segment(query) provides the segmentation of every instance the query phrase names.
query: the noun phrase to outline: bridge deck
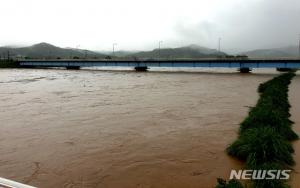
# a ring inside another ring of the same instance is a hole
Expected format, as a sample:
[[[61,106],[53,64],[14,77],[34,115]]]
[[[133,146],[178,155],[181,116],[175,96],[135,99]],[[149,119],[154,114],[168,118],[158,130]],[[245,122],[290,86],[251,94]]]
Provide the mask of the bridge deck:
[[[120,60],[25,60],[19,61],[21,66],[27,66],[50,67],[107,67],[105,66],[113,67],[117,66],[118,67],[202,67],[231,68],[300,68],[300,59],[203,59],[199,60],[144,60],[140,61]]]

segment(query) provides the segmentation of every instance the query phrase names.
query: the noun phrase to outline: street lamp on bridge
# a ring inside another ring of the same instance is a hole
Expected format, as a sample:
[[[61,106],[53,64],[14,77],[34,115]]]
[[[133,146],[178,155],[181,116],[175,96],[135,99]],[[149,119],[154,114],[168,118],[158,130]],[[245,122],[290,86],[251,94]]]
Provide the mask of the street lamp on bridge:
[[[298,56],[299,60],[300,58],[300,33],[299,35],[299,44],[298,49],[299,47],[298,51],[299,49]]]
[[[161,43],[163,43],[163,41],[159,41],[159,54],[158,58],[160,59],[161,51]]]
[[[115,47],[117,44],[118,43],[113,43],[113,57],[115,54]]]
[[[221,39],[223,38],[219,37],[218,44],[218,51],[221,52]]]

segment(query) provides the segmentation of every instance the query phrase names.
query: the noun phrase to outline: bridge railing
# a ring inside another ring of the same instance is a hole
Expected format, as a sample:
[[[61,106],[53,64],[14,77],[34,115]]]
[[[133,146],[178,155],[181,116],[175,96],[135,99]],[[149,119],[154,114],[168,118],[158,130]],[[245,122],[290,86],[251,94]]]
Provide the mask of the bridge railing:
[[[6,188],[37,188],[32,186],[27,185],[14,181],[3,178],[0,178],[0,187],[3,188],[1,187]]]
[[[300,59],[284,59],[286,60],[276,59],[261,60],[255,59],[243,59],[239,60],[235,59],[234,60],[226,59],[203,59],[199,60],[167,60],[159,61],[155,60],[135,61],[129,61],[121,60],[123,61],[115,60],[95,60],[91,61],[87,60],[48,60],[33,60],[21,61],[19,62],[21,66],[29,66],[52,67],[108,67],[106,66],[113,67],[194,67],[217,68],[300,68]]]

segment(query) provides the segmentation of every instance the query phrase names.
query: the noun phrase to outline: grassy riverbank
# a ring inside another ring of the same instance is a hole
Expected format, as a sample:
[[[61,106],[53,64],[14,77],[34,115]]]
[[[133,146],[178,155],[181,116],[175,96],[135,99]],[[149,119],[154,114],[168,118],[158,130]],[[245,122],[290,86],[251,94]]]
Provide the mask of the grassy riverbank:
[[[295,164],[292,156],[294,150],[290,142],[291,141],[298,139],[298,135],[292,130],[292,126],[293,122],[289,119],[290,115],[289,111],[291,107],[288,100],[288,87],[296,73],[291,72],[280,75],[271,80],[260,85],[258,91],[260,94],[260,98],[255,107],[251,108],[248,116],[241,124],[238,139],[230,145],[227,149],[228,154],[246,162],[245,169],[258,170],[279,170],[290,169]],[[249,183],[247,183],[246,187],[264,188],[284,188],[288,187],[286,180],[271,180],[264,179],[260,180],[253,180]],[[219,180],[217,187],[240,187],[241,184],[229,182],[228,184]]]
[[[19,68],[19,64],[15,61],[0,61],[0,68]]]

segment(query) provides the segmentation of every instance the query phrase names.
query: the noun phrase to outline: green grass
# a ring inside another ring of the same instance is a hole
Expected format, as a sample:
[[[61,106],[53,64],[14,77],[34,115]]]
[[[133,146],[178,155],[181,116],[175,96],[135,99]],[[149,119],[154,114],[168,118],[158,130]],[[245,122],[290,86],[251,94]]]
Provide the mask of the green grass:
[[[280,134],[283,137],[288,140],[294,140],[298,139],[298,135],[292,130],[292,126],[293,122],[289,120],[289,115],[285,111],[281,111],[277,109],[270,105],[261,105],[260,107],[256,107],[251,110],[248,117],[241,123],[240,130],[240,135],[243,135],[244,132],[250,129],[266,127],[269,127],[275,129],[276,133]]]
[[[228,154],[230,155],[246,161],[247,167],[252,168],[263,164],[267,162],[272,162],[281,163],[282,165],[289,166],[294,164],[294,161],[291,155],[294,151],[290,143],[279,134],[277,132],[275,129],[268,127],[264,127],[260,128],[256,128],[250,129],[246,131],[230,146],[227,149]]]

